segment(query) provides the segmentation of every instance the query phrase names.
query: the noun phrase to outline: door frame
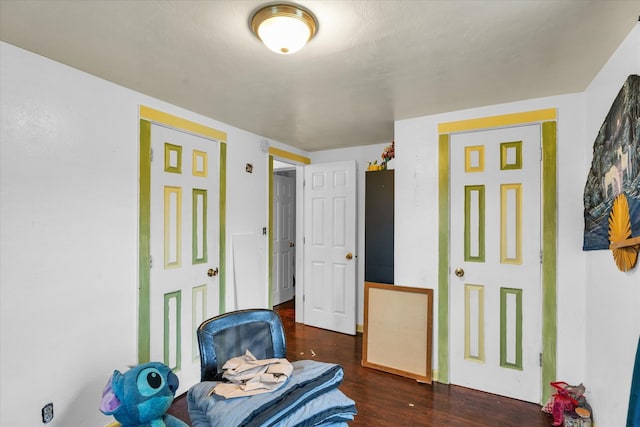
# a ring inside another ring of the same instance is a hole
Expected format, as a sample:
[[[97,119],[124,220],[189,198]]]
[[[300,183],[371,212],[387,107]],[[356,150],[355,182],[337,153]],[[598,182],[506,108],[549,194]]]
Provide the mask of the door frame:
[[[226,278],[226,150],[227,133],[216,129],[142,105],[139,106],[139,222],[138,237],[138,363],[145,363],[150,361],[150,273],[149,268],[151,259],[150,254],[150,223],[151,209],[150,205],[151,175],[151,123],[171,128],[181,132],[189,133],[209,139],[214,139],[220,142],[219,189],[219,305],[219,313],[225,312]]]
[[[296,178],[297,171],[295,165],[289,164],[287,172],[293,171],[295,176],[283,175],[279,175],[275,167],[269,178],[274,180],[271,186],[274,194],[273,202],[274,206],[278,196],[275,189],[276,185],[275,180],[288,180],[292,187],[292,195],[294,204],[289,204],[293,210],[289,213],[287,222],[281,222],[286,227],[293,221],[295,226],[296,214],[296,197],[297,193]],[[286,301],[278,302],[274,300],[274,295],[282,292],[280,285],[277,281],[273,283],[273,277],[269,277],[273,284],[270,287],[270,293],[269,308]],[[290,257],[291,267],[295,267],[295,255],[296,251],[295,242],[295,230],[293,228],[294,240],[289,242],[288,250],[291,255]],[[277,221],[274,214],[274,221],[269,223],[272,231],[274,238],[269,240],[269,244],[273,245],[276,235],[275,232],[280,220]],[[271,266],[272,271],[271,274],[275,273],[277,278],[281,280],[278,271],[282,264],[272,259]],[[292,278],[291,289],[293,293],[293,298],[295,298],[295,270],[289,269]],[[271,256],[274,257],[274,251],[272,245],[272,251]],[[280,250],[283,250],[281,245]],[[274,211],[276,215],[279,214]]]
[[[268,153],[269,157],[268,164],[269,185],[268,206],[268,292],[269,297],[268,302],[270,308],[272,304],[273,281],[272,277],[273,271],[273,225],[274,217],[273,210],[274,186],[273,173],[273,160],[282,160],[296,166],[296,205],[295,209],[296,221],[296,243],[295,266],[296,288],[294,293],[295,305],[295,322],[304,323],[304,308],[302,296],[304,293],[304,242],[303,238],[304,234],[303,195],[304,166],[311,164],[311,159],[305,156],[274,147],[269,147]]]
[[[438,123],[439,145],[439,177],[438,200],[439,224],[438,307],[438,369],[434,376],[438,382],[449,383],[449,267],[450,190],[449,149],[451,134],[465,132],[538,123],[541,127],[542,150],[541,157],[541,200],[542,204],[541,221],[542,240],[541,273],[542,284],[541,305],[541,331],[542,337],[541,378],[542,402],[548,399],[551,390],[546,385],[556,379],[557,320],[556,301],[557,237],[557,215],[556,108],[538,110],[442,123]]]

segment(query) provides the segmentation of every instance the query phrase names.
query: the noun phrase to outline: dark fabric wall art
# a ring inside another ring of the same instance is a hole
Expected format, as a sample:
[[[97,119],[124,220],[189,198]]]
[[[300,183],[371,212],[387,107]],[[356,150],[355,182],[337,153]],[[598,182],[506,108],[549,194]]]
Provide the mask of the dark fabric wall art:
[[[640,75],[631,75],[627,79],[613,103],[599,131],[593,146],[593,159],[584,190],[584,220],[585,224],[583,246],[584,250],[609,249],[608,220],[613,202],[618,194],[624,193],[628,201],[632,236],[640,236]]]

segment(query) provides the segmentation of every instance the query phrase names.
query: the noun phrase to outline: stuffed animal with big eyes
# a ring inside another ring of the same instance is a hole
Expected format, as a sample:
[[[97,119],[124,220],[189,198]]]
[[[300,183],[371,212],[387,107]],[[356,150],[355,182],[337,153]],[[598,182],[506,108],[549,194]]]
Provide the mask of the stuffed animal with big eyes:
[[[170,415],[165,413],[172,403],[179,384],[178,378],[167,365],[157,362],[150,362],[133,368],[123,374],[116,370],[105,386],[100,407],[100,411],[106,415],[113,415],[116,420],[121,423],[122,427],[189,427],[184,422]]]

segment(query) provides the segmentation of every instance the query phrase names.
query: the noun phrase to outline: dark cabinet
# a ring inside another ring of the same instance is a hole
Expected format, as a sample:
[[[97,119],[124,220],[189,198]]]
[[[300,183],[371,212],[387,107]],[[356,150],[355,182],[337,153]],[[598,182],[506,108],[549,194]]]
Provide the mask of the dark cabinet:
[[[383,170],[379,171],[366,171],[365,204],[365,281],[390,284],[394,284],[394,170]]]

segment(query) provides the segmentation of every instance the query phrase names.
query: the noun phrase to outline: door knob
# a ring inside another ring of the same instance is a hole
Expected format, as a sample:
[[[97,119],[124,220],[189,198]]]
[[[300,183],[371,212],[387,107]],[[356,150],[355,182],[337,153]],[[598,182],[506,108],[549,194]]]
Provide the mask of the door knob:
[[[346,258],[347,260],[351,260],[353,257],[352,253],[347,253]]]
[[[291,242],[289,242],[288,245],[290,247],[294,247],[295,245],[295,243]]]
[[[217,267],[216,266],[215,270],[210,268],[207,272],[207,276],[211,277],[216,276],[217,276],[219,271]]]
[[[454,270],[454,274],[458,277],[463,277],[464,275],[464,270],[461,268],[457,268]]]

